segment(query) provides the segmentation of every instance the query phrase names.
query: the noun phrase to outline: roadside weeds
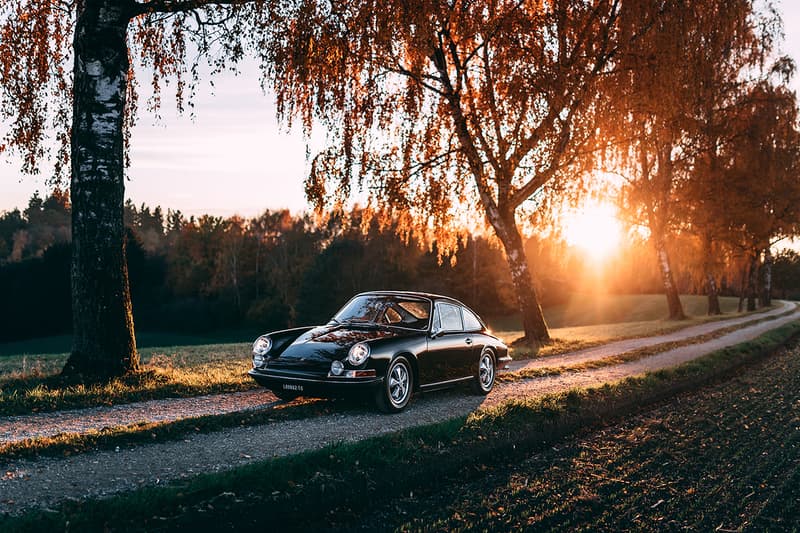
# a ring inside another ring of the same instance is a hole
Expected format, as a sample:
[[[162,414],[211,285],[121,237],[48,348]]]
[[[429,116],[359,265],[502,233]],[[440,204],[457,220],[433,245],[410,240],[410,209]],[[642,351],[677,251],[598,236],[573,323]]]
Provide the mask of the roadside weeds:
[[[23,531],[46,528],[84,530],[183,530],[203,528],[211,517],[220,528],[251,527],[266,516],[274,527],[300,528],[311,520],[306,510],[314,509],[317,516],[343,508],[354,513],[368,504],[400,495],[429,480],[452,476],[470,465],[485,464],[498,457],[521,457],[548,446],[567,435],[592,429],[680,393],[721,380],[742,366],[758,360],[800,336],[800,325],[796,321],[769,332],[753,341],[715,352],[672,369],[654,372],[595,388],[577,389],[533,399],[515,400],[449,421],[350,444],[339,444],[317,451],[267,461],[215,475],[202,476],[164,488],[149,488],[99,501],[67,502],[55,512],[40,511],[0,521],[0,527]]]

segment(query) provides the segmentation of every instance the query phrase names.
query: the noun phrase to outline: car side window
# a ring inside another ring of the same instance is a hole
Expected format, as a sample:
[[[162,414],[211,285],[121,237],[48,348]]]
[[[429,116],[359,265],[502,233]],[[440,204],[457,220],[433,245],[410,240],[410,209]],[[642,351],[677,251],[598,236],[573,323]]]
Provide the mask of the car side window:
[[[462,308],[464,327],[464,331],[479,331],[483,329],[483,326],[477,316],[469,310],[465,308]]]
[[[454,305],[443,303],[437,304],[437,312],[440,326],[443,331],[463,331],[463,326],[460,308]]]
[[[384,314],[386,323],[391,324],[396,324],[402,322],[402,317],[398,311],[390,307],[386,309]]]

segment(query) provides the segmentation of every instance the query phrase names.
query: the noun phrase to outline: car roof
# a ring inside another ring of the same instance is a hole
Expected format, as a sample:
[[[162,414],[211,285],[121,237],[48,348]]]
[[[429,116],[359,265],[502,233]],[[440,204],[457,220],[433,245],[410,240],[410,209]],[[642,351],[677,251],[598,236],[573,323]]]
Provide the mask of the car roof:
[[[448,301],[469,309],[469,307],[457,300],[451,297],[432,293],[412,291],[381,290],[383,291],[368,291],[357,294],[356,296],[367,295],[405,296],[423,298],[433,300],[441,300]]]

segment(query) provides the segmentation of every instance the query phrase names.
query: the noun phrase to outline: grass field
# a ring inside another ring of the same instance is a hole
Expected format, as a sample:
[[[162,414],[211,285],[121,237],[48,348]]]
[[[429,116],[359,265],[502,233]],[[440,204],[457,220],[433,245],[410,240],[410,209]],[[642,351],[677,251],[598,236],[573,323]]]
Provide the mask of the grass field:
[[[189,346],[238,343],[251,341],[260,333],[255,330],[219,332],[208,336],[179,334],[160,332],[137,332],[136,338],[139,349],[180,346]],[[0,343],[0,362],[3,356],[22,355],[62,354],[69,352],[72,340],[71,335],[59,335],[12,342]]]
[[[671,402],[577,440],[568,440],[517,463],[488,468],[476,475],[474,467],[467,468],[463,479],[421,488],[411,497],[396,498],[362,516],[334,524],[334,528],[376,528],[407,531],[518,530],[533,528],[538,531],[617,530],[657,531],[668,530],[724,531],[761,530],[798,530],[800,524],[800,352],[797,347],[719,386],[680,396]]]
[[[793,323],[739,346],[717,352],[678,367],[592,389],[578,389],[537,399],[519,400],[450,421],[255,464],[223,473],[200,476],[168,487],[153,487],[101,500],[66,503],[56,510],[33,513],[19,519],[0,518],[0,527],[16,531],[69,530],[177,531],[277,529],[284,531],[343,530],[453,531],[674,530],[798,530],[800,511],[800,429],[797,412],[800,393],[800,349],[796,346],[765,358],[800,333],[800,325]]]
[[[567,303],[543,309],[549,327],[557,329],[625,322],[665,321],[668,314],[665,296],[661,294],[633,295],[618,295],[571,293]],[[691,317],[702,317],[707,315],[707,300],[706,296],[684,295],[680,297],[685,313]],[[493,329],[500,331],[513,331],[521,329],[520,319],[517,315],[509,317],[499,317],[488,321]],[[736,313],[739,299],[735,297],[720,297],[720,304],[724,314]]]
[[[130,402],[152,399],[238,391],[254,388],[257,384],[245,374],[250,368],[250,343],[149,348],[140,349],[143,366],[142,372],[101,384],[86,385],[63,382],[57,377],[68,355],[58,354],[8,356],[0,358],[0,415],[4,415]]]
[[[139,348],[143,364],[143,372],[104,384],[87,386],[65,383],[56,378],[67,357],[66,353],[47,353],[49,349],[59,346],[66,338],[50,338],[0,345],[0,353],[17,354],[0,357],[0,415],[6,415],[136,401],[177,396],[187,396],[244,390],[257,386],[248,376],[250,347],[249,342],[225,344],[191,344],[201,338],[180,336],[142,334],[139,339],[140,346],[175,341],[189,344]],[[518,358],[564,353],[615,339],[650,335],[673,330],[718,318],[702,316],[682,321],[661,320],[665,309],[664,297],[660,295],[622,296],[600,296],[596,299],[575,295],[571,304],[546,311],[549,317],[560,317],[553,324],[565,326],[552,329],[554,342],[535,351],[512,350],[512,356]],[[686,312],[696,312],[703,307],[704,297],[683,296]],[[500,337],[509,342],[520,336],[521,331],[497,331]],[[722,298],[723,310],[730,311],[739,301],[734,298]],[[609,320],[608,324],[580,325],[595,320]],[[627,317],[635,321],[613,322]]]

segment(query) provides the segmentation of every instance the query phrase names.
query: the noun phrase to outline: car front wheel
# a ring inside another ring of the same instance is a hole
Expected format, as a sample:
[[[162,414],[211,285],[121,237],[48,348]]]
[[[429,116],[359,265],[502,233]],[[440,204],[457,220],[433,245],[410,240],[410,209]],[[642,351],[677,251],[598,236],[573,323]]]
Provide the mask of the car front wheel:
[[[384,412],[389,413],[394,413],[402,411],[408,403],[411,397],[413,390],[413,382],[414,378],[410,363],[404,356],[399,356],[390,363],[383,386],[379,390],[376,396],[376,402],[379,409]]]
[[[484,349],[480,357],[477,371],[474,377],[473,386],[476,393],[484,395],[488,394],[492,389],[495,381],[496,369],[494,357],[490,349]]]

